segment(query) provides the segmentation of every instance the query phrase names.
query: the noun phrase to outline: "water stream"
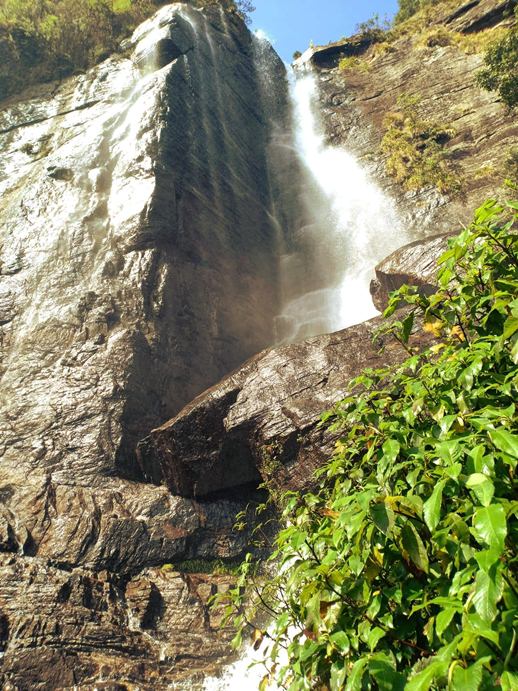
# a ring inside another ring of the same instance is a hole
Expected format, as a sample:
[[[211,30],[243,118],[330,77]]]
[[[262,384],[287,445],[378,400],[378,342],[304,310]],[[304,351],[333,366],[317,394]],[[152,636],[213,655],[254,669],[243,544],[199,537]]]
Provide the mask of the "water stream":
[[[306,73],[291,79],[290,91],[293,114],[293,145],[301,165],[301,221],[290,240],[290,248],[281,258],[281,273],[284,296],[283,310],[277,318],[279,341],[292,342],[318,334],[332,332],[363,321],[378,314],[371,300],[369,287],[376,263],[406,242],[394,204],[369,177],[356,158],[345,149],[327,145],[319,114],[318,87],[314,74]]]

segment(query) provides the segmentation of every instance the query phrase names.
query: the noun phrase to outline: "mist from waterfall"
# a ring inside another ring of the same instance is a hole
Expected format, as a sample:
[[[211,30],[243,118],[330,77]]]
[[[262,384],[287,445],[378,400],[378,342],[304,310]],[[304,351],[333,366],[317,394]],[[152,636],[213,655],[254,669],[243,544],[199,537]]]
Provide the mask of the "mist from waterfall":
[[[283,295],[283,309],[276,320],[279,342],[293,342],[318,334],[332,332],[366,320],[378,314],[371,300],[369,287],[375,266],[380,260],[406,242],[394,205],[369,177],[356,158],[344,149],[327,144],[319,116],[318,88],[315,76],[309,72],[299,77],[292,77],[290,87],[293,115],[293,145],[301,166],[300,219],[287,244],[288,248],[281,258],[281,276]]]

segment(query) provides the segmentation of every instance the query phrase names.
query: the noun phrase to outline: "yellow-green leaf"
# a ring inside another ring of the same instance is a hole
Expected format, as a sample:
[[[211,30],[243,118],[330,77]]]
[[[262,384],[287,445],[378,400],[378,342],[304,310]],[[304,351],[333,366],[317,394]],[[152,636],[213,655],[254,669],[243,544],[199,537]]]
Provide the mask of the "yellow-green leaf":
[[[412,523],[408,521],[403,528],[401,534],[403,547],[412,561],[421,571],[428,572],[429,566],[428,556],[423,541]]]
[[[446,481],[442,481],[438,482],[428,500],[424,504],[424,519],[429,529],[433,532],[437,526],[440,520],[440,516],[442,500],[442,494]]]
[[[494,486],[492,481],[483,473],[475,473],[470,475],[466,482],[466,486],[473,491],[477,498],[483,506],[488,507],[491,503],[494,493]]]
[[[490,430],[489,435],[492,442],[498,449],[518,459],[518,436],[515,435],[502,428],[494,430]]]
[[[488,545],[490,549],[496,550],[500,553],[503,551],[505,539],[507,535],[507,527],[505,511],[503,506],[499,504],[495,504],[478,509],[473,516],[473,533],[479,543]]]

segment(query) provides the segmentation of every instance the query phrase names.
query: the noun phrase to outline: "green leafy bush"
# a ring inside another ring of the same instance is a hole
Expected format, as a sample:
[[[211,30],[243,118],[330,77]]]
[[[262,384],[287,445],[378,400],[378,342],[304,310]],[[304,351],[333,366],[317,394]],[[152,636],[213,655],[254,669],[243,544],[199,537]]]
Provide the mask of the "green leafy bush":
[[[275,678],[281,687],[295,691],[305,689],[415,691],[446,688],[461,691],[518,688],[517,627],[518,608],[516,467],[518,460],[517,390],[518,386],[518,201],[500,205],[491,200],[478,210],[473,224],[454,240],[440,260],[439,291],[429,298],[406,286],[393,295],[385,316],[391,316],[403,300],[411,309],[383,328],[383,338],[394,337],[410,356],[402,366],[366,372],[355,381],[353,393],[323,417],[323,423],[341,435],[334,457],[319,472],[319,494],[285,495],[284,528],[278,536],[268,579],[256,581],[252,559],[248,558],[226,614],[239,607],[237,642],[260,611],[270,613],[275,622],[264,635],[267,672],[262,688]],[[424,330],[433,332],[437,343],[423,353],[415,352],[411,336],[420,314]]]
[[[387,156],[386,166],[389,174],[410,189],[419,189],[432,184],[443,193],[459,191],[460,181],[454,173],[448,160],[445,145],[454,133],[452,129],[425,119],[419,115],[419,97],[403,94],[398,98],[396,110],[387,115],[384,122],[385,132],[380,148]]]
[[[509,151],[505,160],[504,165],[504,172],[505,174],[512,184],[516,186],[518,183],[518,146],[513,146]]]
[[[518,103],[518,29],[516,25],[507,32],[505,36],[491,45],[485,55],[485,67],[477,74],[477,81],[482,87],[490,91],[497,91],[503,102],[510,108],[514,108]],[[518,18],[518,6],[515,11],[515,17]]]
[[[381,18],[379,14],[377,13],[367,20],[356,25],[356,33],[361,35],[374,41],[382,40],[391,27],[391,23],[387,17]]]
[[[241,561],[235,560],[207,559],[191,559],[179,561],[175,563],[166,563],[161,566],[161,570],[165,572],[176,572],[198,574],[227,575],[233,575],[237,573],[241,565]]]
[[[422,4],[421,0],[399,0],[399,7],[398,12],[396,16],[395,21],[397,23],[404,21],[418,12],[421,8]]]
[[[428,7],[432,7],[437,4],[445,0],[399,0],[398,4],[399,8],[395,18],[395,24],[399,24],[407,20],[420,11]]]

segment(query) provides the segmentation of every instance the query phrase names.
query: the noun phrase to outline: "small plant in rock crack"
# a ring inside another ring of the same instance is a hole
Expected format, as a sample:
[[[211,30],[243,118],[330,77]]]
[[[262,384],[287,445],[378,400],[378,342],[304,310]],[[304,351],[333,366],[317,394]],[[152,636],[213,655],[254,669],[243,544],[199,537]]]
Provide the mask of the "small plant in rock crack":
[[[393,316],[403,301],[411,310],[383,329],[385,337],[393,335],[410,357],[400,366],[366,371],[353,382],[353,393],[324,415],[322,423],[341,435],[332,459],[318,471],[319,493],[284,494],[283,526],[262,578],[253,557],[248,557],[225,610],[237,627],[236,644],[262,615],[274,620],[267,630],[254,633],[257,646],[263,645],[267,671],[261,688],[273,682],[290,691],[317,689],[344,690],[379,689],[417,691],[446,688],[456,691],[518,688],[518,620],[516,467],[518,462],[518,234],[518,202],[488,202],[477,211],[473,224],[459,235],[439,261],[438,293],[427,297],[406,286],[393,294],[385,316]],[[411,343],[416,315],[437,340],[424,352],[416,352]]]

